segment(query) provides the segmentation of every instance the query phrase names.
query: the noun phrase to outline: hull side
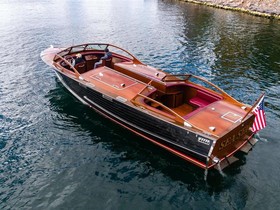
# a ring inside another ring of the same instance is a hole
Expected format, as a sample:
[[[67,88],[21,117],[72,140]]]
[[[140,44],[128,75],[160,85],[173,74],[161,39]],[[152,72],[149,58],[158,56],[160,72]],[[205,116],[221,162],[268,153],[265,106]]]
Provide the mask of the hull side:
[[[106,97],[102,94],[66,76],[60,72],[56,71],[60,79],[70,92],[84,103],[89,105],[93,108],[107,117],[108,117],[127,128],[166,149],[175,154],[196,164],[203,168],[205,168],[207,164],[209,152],[213,143],[213,141],[204,136],[193,133],[182,128],[154,117],[134,107],[129,106],[112,98]]]
[[[242,149],[242,148],[245,144],[249,142],[249,140],[253,138],[254,134],[251,129],[254,121],[254,115],[251,115],[250,117],[237,127],[226,134],[217,141],[213,150],[212,157],[216,157],[220,159],[221,161],[232,156],[236,152]]]

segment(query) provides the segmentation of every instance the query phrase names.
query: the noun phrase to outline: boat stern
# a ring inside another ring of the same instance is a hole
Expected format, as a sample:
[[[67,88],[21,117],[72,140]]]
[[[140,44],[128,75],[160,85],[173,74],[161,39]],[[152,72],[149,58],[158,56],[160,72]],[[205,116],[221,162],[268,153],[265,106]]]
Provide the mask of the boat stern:
[[[251,115],[247,117],[245,121],[239,123],[239,125],[229,132],[227,133],[223,136],[216,140],[215,144],[213,145],[213,149],[210,155],[209,156],[209,164],[208,162],[209,167],[214,167],[217,169],[222,169],[226,167],[239,159],[234,156],[236,152],[241,151],[247,153],[248,153],[256,142],[257,141],[253,138],[254,136],[254,132],[252,131],[252,127],[254,120],[254,115],[251,114]]]

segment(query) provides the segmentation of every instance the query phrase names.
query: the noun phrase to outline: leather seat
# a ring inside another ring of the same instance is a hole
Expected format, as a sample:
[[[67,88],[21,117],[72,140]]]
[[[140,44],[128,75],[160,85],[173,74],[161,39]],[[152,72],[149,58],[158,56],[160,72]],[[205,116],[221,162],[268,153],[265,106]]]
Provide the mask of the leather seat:
[[[111,68],[112,60],[112,58],[104,60],[103,59],[102,64],[103,66],[107,66],[107,67]]]

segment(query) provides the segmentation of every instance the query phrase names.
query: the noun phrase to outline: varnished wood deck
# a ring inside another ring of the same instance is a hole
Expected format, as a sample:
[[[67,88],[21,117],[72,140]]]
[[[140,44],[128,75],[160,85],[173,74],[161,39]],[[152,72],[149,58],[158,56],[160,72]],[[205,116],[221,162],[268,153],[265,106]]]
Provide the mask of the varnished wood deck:
[[[184,104],[175,108],[172,108],[172,110],[181,116],[184,116],[192,112],[193,111],[193,107],[187,104]]]
[[[124,97],[128,100],[130,100],[136,96],[146,85],[136,80],[107,67],[99,67],[101,68],[94,69],[82,74],[82,77],[87,81],[91,83],[102,92],[112,96],[113,98],[115,95]]]
[[[242,118],[246,113],[242,108],[228,103],[224,101],[217,101],[201,109],[197,112],[188,118],[188,120],[191,124],[195,125],[204,130],[210,133],[220,136],[233,129],[239,123]],[[209,127],[215,127],[215,130],[213,131],[210,130]]]

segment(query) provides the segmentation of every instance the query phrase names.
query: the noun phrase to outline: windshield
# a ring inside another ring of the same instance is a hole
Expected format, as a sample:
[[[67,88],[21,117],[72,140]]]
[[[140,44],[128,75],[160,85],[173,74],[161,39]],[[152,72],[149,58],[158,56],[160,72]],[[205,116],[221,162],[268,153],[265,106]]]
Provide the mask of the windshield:
[[[85,45],[82,45],[78,46],[72,47],[70,53],[74,53],[84,51],[85,47]]]
[[[99,50],[103,51],[109,46],[106,44],[90,44],[84,49],[87,50]]]
[[[124,58],[128,58],[132,60],[134,60],[135,63],[137,63],[141,64],[141,62],[131,54],[127,51],[123,49],[113,45],[102,43],[92,43],[88,44],[84,44],[70,47],[58,53],[59,56],[64,57],[69,54],[74,54],[79,52],[92,51],[104,51],[108,48],[111,53],[116,54],[123,56]],[[57,56],[56,56],[54,57],[54,61],[58,61],[56,60],[60,58]]]

